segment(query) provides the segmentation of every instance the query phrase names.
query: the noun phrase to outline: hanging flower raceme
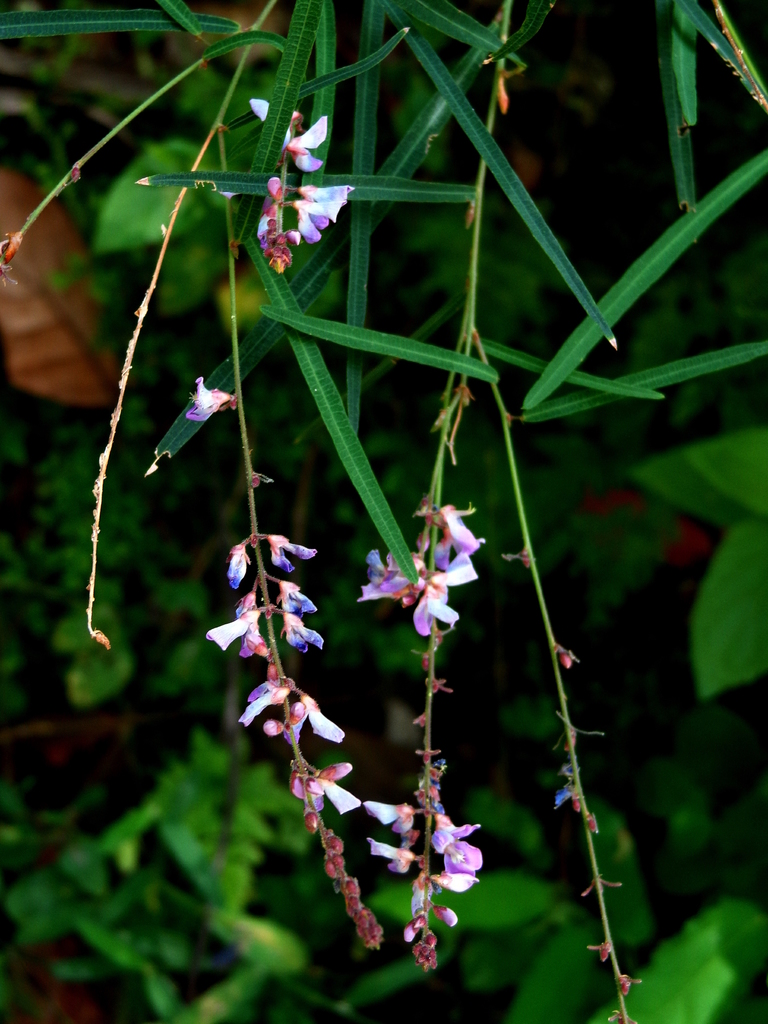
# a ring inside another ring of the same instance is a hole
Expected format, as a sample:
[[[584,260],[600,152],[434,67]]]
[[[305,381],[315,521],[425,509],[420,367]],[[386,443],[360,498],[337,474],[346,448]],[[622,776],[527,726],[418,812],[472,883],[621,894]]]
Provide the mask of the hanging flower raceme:
[[[270,266],[281,274],[292,264],[292,255],[289,247],[298,245],[303,237],[308,243],[320,242],[322,230],[335,221],[353,186],[322,187],[306,185],[295,188],[285,185],[285,170],[281,177],[273,176],[267,183],[267,195],[264,201],[257,230],[257,237]],[[295,110],[285,137],[280,164],[284,164],[286,155],[290,155],[299,170],[306,172],[317,171],[324,162],[309,152],[321,145],[327,137],[327,116],[322,116],[307,132],[302,132],[302,115]],[[264,122],[268,114],[269,102],[259,99],[250,99],[250,105],[254,115]],[[283,211],[285,207],[294,207],[298,216],[298,229],[286,229],[283,224]],[[223,192],[223,196],[230,199],[239,193]],[[297,193],[300,198],[292,199],[292,193]]]
[[[218,389],[209,390],[204,385],[204,378],[199,376],[196,380],[196,391],[191,397],[194,404],[192,408],[186,412],[186,418],[193,421],[203,422],[216,412],[222,411],[226,409],[235,409],[237,400],[236,396]]]

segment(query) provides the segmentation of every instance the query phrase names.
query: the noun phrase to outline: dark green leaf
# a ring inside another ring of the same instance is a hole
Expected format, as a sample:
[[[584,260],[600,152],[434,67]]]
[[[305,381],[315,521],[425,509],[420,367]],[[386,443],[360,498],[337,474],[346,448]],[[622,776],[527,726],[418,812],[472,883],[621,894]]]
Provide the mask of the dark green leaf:
[[[697,211],[677,221],[642,255],[637,259],[601,300],[601,308],[609,320],[614,323],[658,280],[706,229],[768,173],[768,150],[764,150],[730,175],[698,203]],[[601,332],[588,320],[584,320],[571,334],[526,396],[523,405],[524,409],[531,409],[550,395],[583,360],[599,341]]]
[[[745,519],[745,507],[726,497],[720,489],[707,482],[688,457],[693,445],[674,449],[651,457],[632,469],[631,477],[642,486],[660,496],[675,508],[708,522],[721,526],[731,525]]]
[[[425,158],[427,140],[442,131],[450,117],[449,107],[441,96],[436,94],[425,106],[394,150],[385,160],[380,170],[382,174],[405,178],[411,176]],[[349,222],[344,220],[313,254],[290,285],[302,311],[308,309],[323,290],[332,271],[343,266],[345,249],[349,238]],[[283,328],[264,318],[249,333],[240,344],[241,373],[244,378],[283,336]],[[191,401],[178,416],[155,450],[156,461],[162,455],[174,456],[204,424],[186,419],[185,414],[191,406]],[[470,51],[459,62],[453,76],[459,88],[467,90],[474,80],[480,67],[480,57],[477,51]],[[207,386],[232,392],[234,385],[231,355],[206,377]],[[374,206],[374,217],[377,225],[384,218],[392,204],[378,201]]]
[[[358,205],[351,210],[350,237],[350,259],[347,295],[347,324],[362,327],[365,322],[370,254],[370,236],[373,229],[372,210]],[[379,83],[379,66],[375,65],[356,80],[355,97],[353,160],[353,175],[371,175],[374,171],[377,130],[377,114]],[[385,18],[384,10],[377,0],[364,0],[358,58],[363,59],[381,47]],[[363,367],[362,355],[355,350],[348,354],[346,372],[347,406],[349,421],[354,432],[358,433]]]
[[[412,181],[406,178],[383,175],[326,175],[322,179],[323,186],[352,185],[354,191],[349,194],[348,201],[371,202],[415,202],[420,203],[469,202],[474,196],[474,186],[455,183]],[[198,185],[213,184],[217,190],[246,195],[267,196],[267,181],[273,175],[226,171],[201,171],[151,175],[141,184],[158,187],[194,187]],[[298,175],[287,175],[288,186],[296,187],[301,183]]]
[[[222,902],[221,886],[218,878],[214,873],[210,863],[197,839],[185,823],[173,821],[162,821],[158,831],[164,844],[203,898],[214,906],[219,906]]]
[[[567,378],[567,383],[580,385],[584,387],[625,397],[645,399],[663,399],[663,395],[653,390],[636,386],[617,380],[612,380],[576,371]],[[546,362],[528,354],[487,340],[482,340],[483,348],[488,356],[534,372],[541,372],[546,366]]]
[[[409,549],[357,436],[351,426],[338,391],[316,343],[302,340],[290,327],[286,332],[308,386],[345,469],[362,500],[374,524],[403,572],[410,581],[415,583],[418,578]],[[267,266],[260,252],[251,252],[273,304],[291,313],[300,313],[300,308],[285,279],[273,273]]]
[[[202,54],[203,59],[209,60],[222,55],[243,46],[249,46],[257,43],[271,46],[282,52],[286,42],[285,38],[275,33],[256,30],[251,30],[236,34],[211,45]],[[255,115],[251,115],[252,119],[256,121]],[[229,126],[231,131],[233,126]]]
[[[538,32],[547,16],[554,5],[555,0],[528,0],[525,17],[522,25],[507,41],[504,45],[493,54],[493,60],[496,61],[504,57],[510,56],[514,57],[514,51],[520,48],[532,38]]]
[[[292,115],[298,104],[300,86],[304,79],[310,55],[315,39],[322,10],[322,0],[296,0],[289,27],[283,56],[277,70],[271,101],[252,169],[258,173],[273,172],[280,158],[285,134],[289,127]]]
[[[299,312],[267,306],[261,308],[265,316],[292,327],[304,334],[326,340],[352,349],[409,361],[467,375],[493,383],[498,382],[498,373],[478,359],[448,350],[441,349],[405,337],[389,334],[328,320],[303,315]]]
[[[457,120],[540,246],[549,257],[584,309],[595,321],[606,338],[613,339],[611,328],[581,279],[563,251],[559,243],[512,168],[496,142],[487,130],[462,91],[456,86],[447,69],[432,48],[420,34],[413,29],[406,37],[408,44],[450,107]],[[382,0],[390,16],[398,27],[403,27],[403,12],[390,0]]]
[[[657,38],[660,77],[667,124],[668,141],[672,163],[679,207],[686,212],[695,210],[695,191],[692,142],[682,110],[675,67],[673,63],[673,0],[656,0]]]
[[[85,942],[112,963],[124,971],[146,972],[152,970],[152,966],[134,947],[132,943],[113,930],[105,927],[93,919],[82,916],[73,921],[74,928]]]
[[[405,988],[425,980],[424,972],[416,969],[412,956],[402,957],[387,965],[367,972],[353,984],[345,994],[343,1002],[353,1007],[360,1007],[378,1003]]]
[[[314,81],[316,88],[310,91],[315,93],[310,124],[314,124],[324,115],[327,119],[327,131],[325,140],[315,149],[315,157],[323,161],[323,165],[317,171],[303,174],[303,184],[322,185],[325,164],[329,150],[333,129],[333,117],[335,102],[335,85],[327,79],[335,73],[337,44],[336,37],[335,14],[332,0],[324,0],[315,43],[315,72],[317,77]],[[300,90],[299,96],[310,95],[302,92],[307,83]]]
[[[595,941],[595,929],[593,925],[571,924],[561,929],[550,939],[542,943],[530,968],[525,974],[502,1024],[550,1024],[554,1020],[568,1024],[583,1020],[589,1005],[594,983],[595,959],[586,947]],[[567,986],[552,985],[552,977],[565,976],[570,980]]]
[[[169,976],[154,971],[144,974],[143,985],[145,994],[154,1014],[162,1020],[169,1020],[182,1010],[183,1006],[176,987]]]
[[[703,11],[699,4],[698,0],[675,0],[676,5],[688,18],[692,22],[696,29],[713,47],[718,54],[732,69],[739,78],[746,89],[753,95],[752,86],[744,75],[739,66],[738,61],[728,41],[710,16]]]
[[[161,11],[139,9],[135,10],[77,10],[21,11],[0,14],[0,39],[129,31],[184,31],[179,24]],[[227,34],[240,30],[239,24],[229,19],[211,15],[199,14],[197,20],[203,32]]]
[[[253,119],[253,124],[250,130],[237,137],[237,141],[232,145],[227,147],[227,159],[233,160],[244,152],[254,152],[259,137],[263,127],[262,122],[257,119]]]
[[[403,29],[397,33],[386,43],[368,57],[329,73],[323,74],[304,83],[300,89],[299,96],[300,100],[320,90],[358,76],[380,64],[395,48],[404,37],[408,29]],[[317,120],[313,110],[312,123]]]
[[[405,0],[399,5],[413,17],[452,38],[483,50],[485,55],[490,53],[498,47],[498,38],[491,30],[457,8],[447,0]]]
[[[697,35],[695,27],[679,7],[675,3],[673,13],[672,59],[679,97],[684,118],[688,125],[695,125],[697,120],[696,55],[696,47]]]
[[[158,5],[185,30],[198,37],[203,31],[199,20],[183,0],[157,0]]]

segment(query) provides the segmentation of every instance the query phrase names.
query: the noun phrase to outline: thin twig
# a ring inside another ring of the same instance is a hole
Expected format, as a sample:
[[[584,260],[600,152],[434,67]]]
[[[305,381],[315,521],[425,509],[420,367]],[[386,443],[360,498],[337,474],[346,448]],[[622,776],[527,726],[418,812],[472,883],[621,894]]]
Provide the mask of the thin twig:
[[[751,94],[758,104],[768,113],[768,100],[757,82],[754,74],[747,63],[744,49],[734,35],[727,16],[719,0],[713,0],[714,9],[722,32],[732,49],[737,60],[742,73],[749,83]]]

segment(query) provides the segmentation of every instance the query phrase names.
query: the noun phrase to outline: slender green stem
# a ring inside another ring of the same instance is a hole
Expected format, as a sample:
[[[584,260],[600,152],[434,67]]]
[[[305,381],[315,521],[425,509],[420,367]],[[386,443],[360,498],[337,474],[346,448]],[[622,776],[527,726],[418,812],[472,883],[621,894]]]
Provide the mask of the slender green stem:
[[[722,32],[733,50],[740,69],[748,83],[753,97],[764,110],[768,113],[768,99],[766,95],[766,89],[756,68],[746,51],[738,34],[734,24],[719,0],[713,0],[713,4]]]
[[[58,196],[71,181],[78,180],[82,167],[122,130],[164,94],[174,87],[194,71],[202,65],[201,58],[181,72],[144,101],[132,111],[98,142],[79,159],[67,173],[30,214],[19,232],[24,235],[52,200]],[[0,265],[4,259],[0,257]]]

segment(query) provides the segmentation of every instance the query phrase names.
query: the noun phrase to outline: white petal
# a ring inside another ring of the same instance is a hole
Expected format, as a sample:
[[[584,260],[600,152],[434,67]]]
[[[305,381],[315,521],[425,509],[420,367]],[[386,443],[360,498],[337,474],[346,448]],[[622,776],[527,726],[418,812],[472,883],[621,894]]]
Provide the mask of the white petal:
[[[361,801],[352,794],[335,784],[324,785],[325,794],[341,814],[357,808],[361,805]]]
[[[297,138],[302,148],[307,149],[315,148],[325,141],[327,133],[327,116],[323,116],[305,133]]]
[[[268,113],[269,107],[269,102],[261,99],[250,99],[250,106],[255,116],[263,122],[265,121]]]
[[[224,650],[237,638],[242,636],[246,633],[250,626],[250,622],[244,615],[232,622],[221,625],[210,630],[206,634],[206,638],[215,642]]]
[[[345,735],[344,731],[334,723],[328,719],[318,710],[316,711],[310,710],[308,715],[312,729],[315,733],[332,742],[339,743],[344,739]]]
[[[383,824],[390,824],[398,818],[398,811],[397,806],[373,801],[365,801],[363,805],[368,813],[376,818]]]
[[[457,585],[473,581],[478,579],[478,575],[472,564],[468,554],[460,553],[450,564],[446,572],[446,581],[449,586]]]

